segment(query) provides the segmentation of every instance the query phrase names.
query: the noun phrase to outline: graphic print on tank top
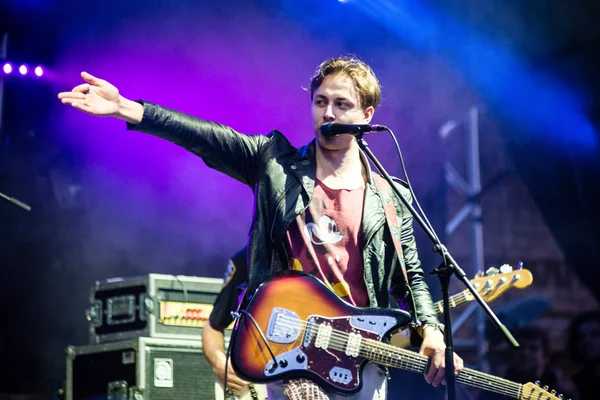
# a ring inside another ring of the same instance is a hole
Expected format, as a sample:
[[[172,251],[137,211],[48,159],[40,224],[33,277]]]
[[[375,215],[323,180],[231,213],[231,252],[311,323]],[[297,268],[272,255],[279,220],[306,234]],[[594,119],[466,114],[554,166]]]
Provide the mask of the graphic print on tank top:
[[[363,242],[361,226],[365,186],[353,190],[339,189],[331,189],[316,179],[312,200],[305,212],[297,217],[287,231],[287,247],[290,258],[290,268],[311,274],[322,280],[339,296],[348,302],[357,306],[368,306],[369,302],[364,277],[364,270],[362,254]]]

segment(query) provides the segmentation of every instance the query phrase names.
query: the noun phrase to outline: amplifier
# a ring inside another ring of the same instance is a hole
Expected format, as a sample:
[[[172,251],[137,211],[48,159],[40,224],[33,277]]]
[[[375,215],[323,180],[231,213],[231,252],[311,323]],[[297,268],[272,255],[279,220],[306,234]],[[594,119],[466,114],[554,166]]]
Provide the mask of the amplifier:
[[[202,353],[202,341],[139,337],[120,342],[81,346],[69,346],[66,351],[66,377],[65,400],[96,400],[100,399],[119,400],[176,400],[215,399],[214,381],[215,377],[210,366]]]
[[[89,322],[90,344],[96,344],[120,341],[141,336],[200,340],[202,328],[208,319],[224,280],[218,278],[212,278],[155,274],[149,274],[140,277],[113,278],[102,281],[97,281],[90,291],[90,308],[85,312]]]

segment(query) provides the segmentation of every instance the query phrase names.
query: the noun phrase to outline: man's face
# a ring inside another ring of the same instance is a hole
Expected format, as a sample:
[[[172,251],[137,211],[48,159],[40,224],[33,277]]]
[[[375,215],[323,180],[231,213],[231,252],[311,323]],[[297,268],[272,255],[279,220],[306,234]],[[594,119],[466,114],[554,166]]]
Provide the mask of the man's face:
[[[318,145],[324,149],[329,150],[343,150],[348,148],[354,139],[353,135],[340,135],[333,137],[323,137],[320,131],[320,127],[324,124],[330,122],[334,122],[344,124],[368,124],[372,117],[374,110],[372,106],[364,110],[360,107],[358,95],[351,78],[345,75],[339,74],[327,76],[319,87],[314,93],[312,104],[312,114],[314,127]]]

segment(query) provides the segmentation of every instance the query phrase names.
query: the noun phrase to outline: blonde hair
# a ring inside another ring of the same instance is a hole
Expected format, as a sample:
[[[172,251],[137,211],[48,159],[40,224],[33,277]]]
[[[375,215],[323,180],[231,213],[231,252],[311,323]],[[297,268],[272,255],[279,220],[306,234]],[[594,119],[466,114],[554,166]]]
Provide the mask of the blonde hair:
[[[309,89],[311,93],[311,100],[313,99],[315,91],[318,89],[327,76],[338,75],[346,75],[352,80],[358,95],[361,109],[365,110],[369,107],[377,108],[381,99],[381,88],[377,78],[372,70],[367,64],[353,56],[342,56],[344,57],[331,58],[322,62],[317,68],[313,76],[311,77]]]

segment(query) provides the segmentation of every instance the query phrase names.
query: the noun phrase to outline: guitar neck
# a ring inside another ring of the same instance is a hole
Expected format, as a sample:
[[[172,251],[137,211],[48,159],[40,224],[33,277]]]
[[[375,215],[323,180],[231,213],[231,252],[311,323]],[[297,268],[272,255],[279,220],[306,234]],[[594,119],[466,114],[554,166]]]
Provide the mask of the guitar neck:
[[[361,348],[364,357],[376,363],[413,372],[422,374],[427,371],[430,359],[417,353],[373,340],[369,339],[363,341]],[[456,379],[457,383],[493,392],[517,399],[527,398],[529,389],[526,388],[521,384],[468,368],[463,368]]]
[[[467,288],[461,292],[455,295],[450,296],[449,300],[450,310],[458,306],[473,300],[473,297]],[[434,308],[437,314],[439,315],[443,314],[443,301],[439,301],[434,304]]]

